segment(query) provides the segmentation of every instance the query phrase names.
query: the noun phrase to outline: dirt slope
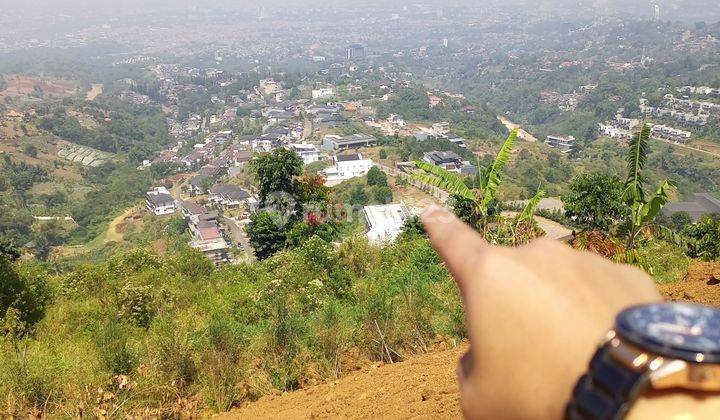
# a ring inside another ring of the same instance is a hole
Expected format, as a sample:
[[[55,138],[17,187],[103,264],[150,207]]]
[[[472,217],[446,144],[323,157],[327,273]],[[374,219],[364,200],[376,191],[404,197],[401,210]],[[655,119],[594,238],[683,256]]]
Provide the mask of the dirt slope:
[[[460,419],[458,387],[455,372],[457,360],[468,347],[461,346],[453,349],[416,357],[401,363],[372,366],[350,374],[338,380],[305,389],[276,396],[266,396],[237,410],[219,415],[216,419],[313,419],[334,418],[357,419],[408,419],[412,418],[437,419]]]

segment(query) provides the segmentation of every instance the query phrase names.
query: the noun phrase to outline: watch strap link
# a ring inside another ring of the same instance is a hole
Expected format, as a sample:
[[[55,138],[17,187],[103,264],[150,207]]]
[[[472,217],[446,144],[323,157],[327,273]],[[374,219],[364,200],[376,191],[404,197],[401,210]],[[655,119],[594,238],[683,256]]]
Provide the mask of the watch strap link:
[[[610,420],[623,419],[640,393],[644,391],[648,384],[647,370],[634,370],[624,366],[611,355],[611,349],[609,343],[597,350],[590,363],[588,373],[582,376],[574,388],[572,400],[566,408],[566,420]]]

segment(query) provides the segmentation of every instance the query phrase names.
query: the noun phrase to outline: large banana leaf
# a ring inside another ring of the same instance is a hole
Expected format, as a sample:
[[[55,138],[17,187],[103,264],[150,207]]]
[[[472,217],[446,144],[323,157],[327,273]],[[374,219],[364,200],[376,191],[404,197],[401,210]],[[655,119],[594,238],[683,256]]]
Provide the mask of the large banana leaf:
[[[643,205],[637,222],[639,226],[642,226],[655,218],[669,200],[668,191],[674,185],[666,179],[647,203]]]
[[[644,123],[641,131],[635,134],[630,143],[630,150],[627,158],[628,168],[628,176],[623,193],[623,198],[628,204],[637,203],[644,203],[645,200],[643,188],[644,180],[642,172],[647,160],[647,154],[648,144],[651,132],[650,126]]]
[[[537,207],[542,199],[545,197],[546,193],[544,190],[538,190],[534,197],[530,199],[523,210],[518,217],[518,221],[525,221],[532,220],[535,214]]]
[[[500,184],[502,171],[509,159],[516,142],[518,131],[518,129],[514,129],[504,143],[491,166],[488,169],[485,176],[481,181],[483,198],[481,203],[483,208],[487,208],[495,197]]]
[[[413,174],[414,178],[426,184],[431,185],[444,190],[451,194],[458,195],[469,200],[475,201],[475,196],[471,189],[467,187],[463,181],[458,175],[448,171],[444,168],[421,161],[415,161],[417,167],[426,173],[417,173]]]

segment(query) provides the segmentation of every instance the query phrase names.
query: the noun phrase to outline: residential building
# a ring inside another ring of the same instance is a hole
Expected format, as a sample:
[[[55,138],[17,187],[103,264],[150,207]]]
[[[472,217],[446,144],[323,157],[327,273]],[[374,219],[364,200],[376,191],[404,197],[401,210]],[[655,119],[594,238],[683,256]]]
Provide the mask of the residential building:
[[[695,221],[699,220],[702,216],[714,214],[720,214],[720,200],[706,193],[702,193],[700,194],[695,194],[688,201],[673,203],[668,203],[663,209],[663,214],[670,216],[676,213],[687,212]]]
[[[229,245],[223,236],[217,224],[208,223],[199,228],[199,233],[190,244],[190,246],[200,251],[213,262],[216,266],[230,262],[228,254]]]
[[[298,154],[303,160],[304,165],[307,165],[316,162],[320,160],[320,152],[314,144],[300,143],[292,144],[291,143],[290,148]]]
[[[375,145],[378,139],[370,135],[362,134],[353,134],[353,135],[342,137],[334,135],[326,135],[323,140],[323,147],[327,149],[338,150],[357,149],[361,147],[369,147]]]
[[[351,44],[346,50],[346,58],[349,60],[356,58],[360,58],[365,56],[365,51],[364,47],[360,44]]]
[[[157,187],[146,193],[146,206],[148,210],[158,216],[171,214],[175,213],[176,208],[176,204],[174,199],[168,190],[164,187]]]
[[[326,87],[328,88],[323,88],[312,90],[311,94],[313,99],[317,99],[329,97],[335,95],[335,90],[331,87]]]
[[[367,229],[366,235],[371,243],[378,244],[394,241],[402,231],[405,221],[410,217],[410,213],[404,204],[390,204],[388,205],[382,205],[368,206],[364,207],[364,212]]]
[[[432,151],[430,152],[426,152],[423,156],[423,161],[430,164],[441,167],[451,172],[460,173],[463,167],[469,163],[464,161],[458,154],[452,151]]]
[[[209,191],[209,201],[218,205],[229,208],[238,207],[242,204],[252,200],[251,195],[240,187],[232,184],[215,184]]]
[[[366,175],[375,163],[370,159],[364,159],[361,154],[352,154],[348,155],[337,155],[333,157],[333,166],[324,170],[324,175],[326,179],[326,185],[331,186],[335,185],[349,179]]]
[[[563,153],[569,153],[573,149],[576,139],[572,136],[558,136],[548,135],[544,143],[561,151]]]

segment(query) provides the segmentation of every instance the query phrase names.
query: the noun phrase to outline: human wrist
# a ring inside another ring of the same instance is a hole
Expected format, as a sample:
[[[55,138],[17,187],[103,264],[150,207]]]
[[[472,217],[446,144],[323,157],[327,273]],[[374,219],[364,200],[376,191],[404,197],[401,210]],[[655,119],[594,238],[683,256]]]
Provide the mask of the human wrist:
[[[668,390],[662,391],[654,390],[650,390],[638,399],[628,414],[628,420],[636,420],[666,418],[701,419],[715,418],[720,411],[720,395],[703,392],[696,392],[685,390]]]

